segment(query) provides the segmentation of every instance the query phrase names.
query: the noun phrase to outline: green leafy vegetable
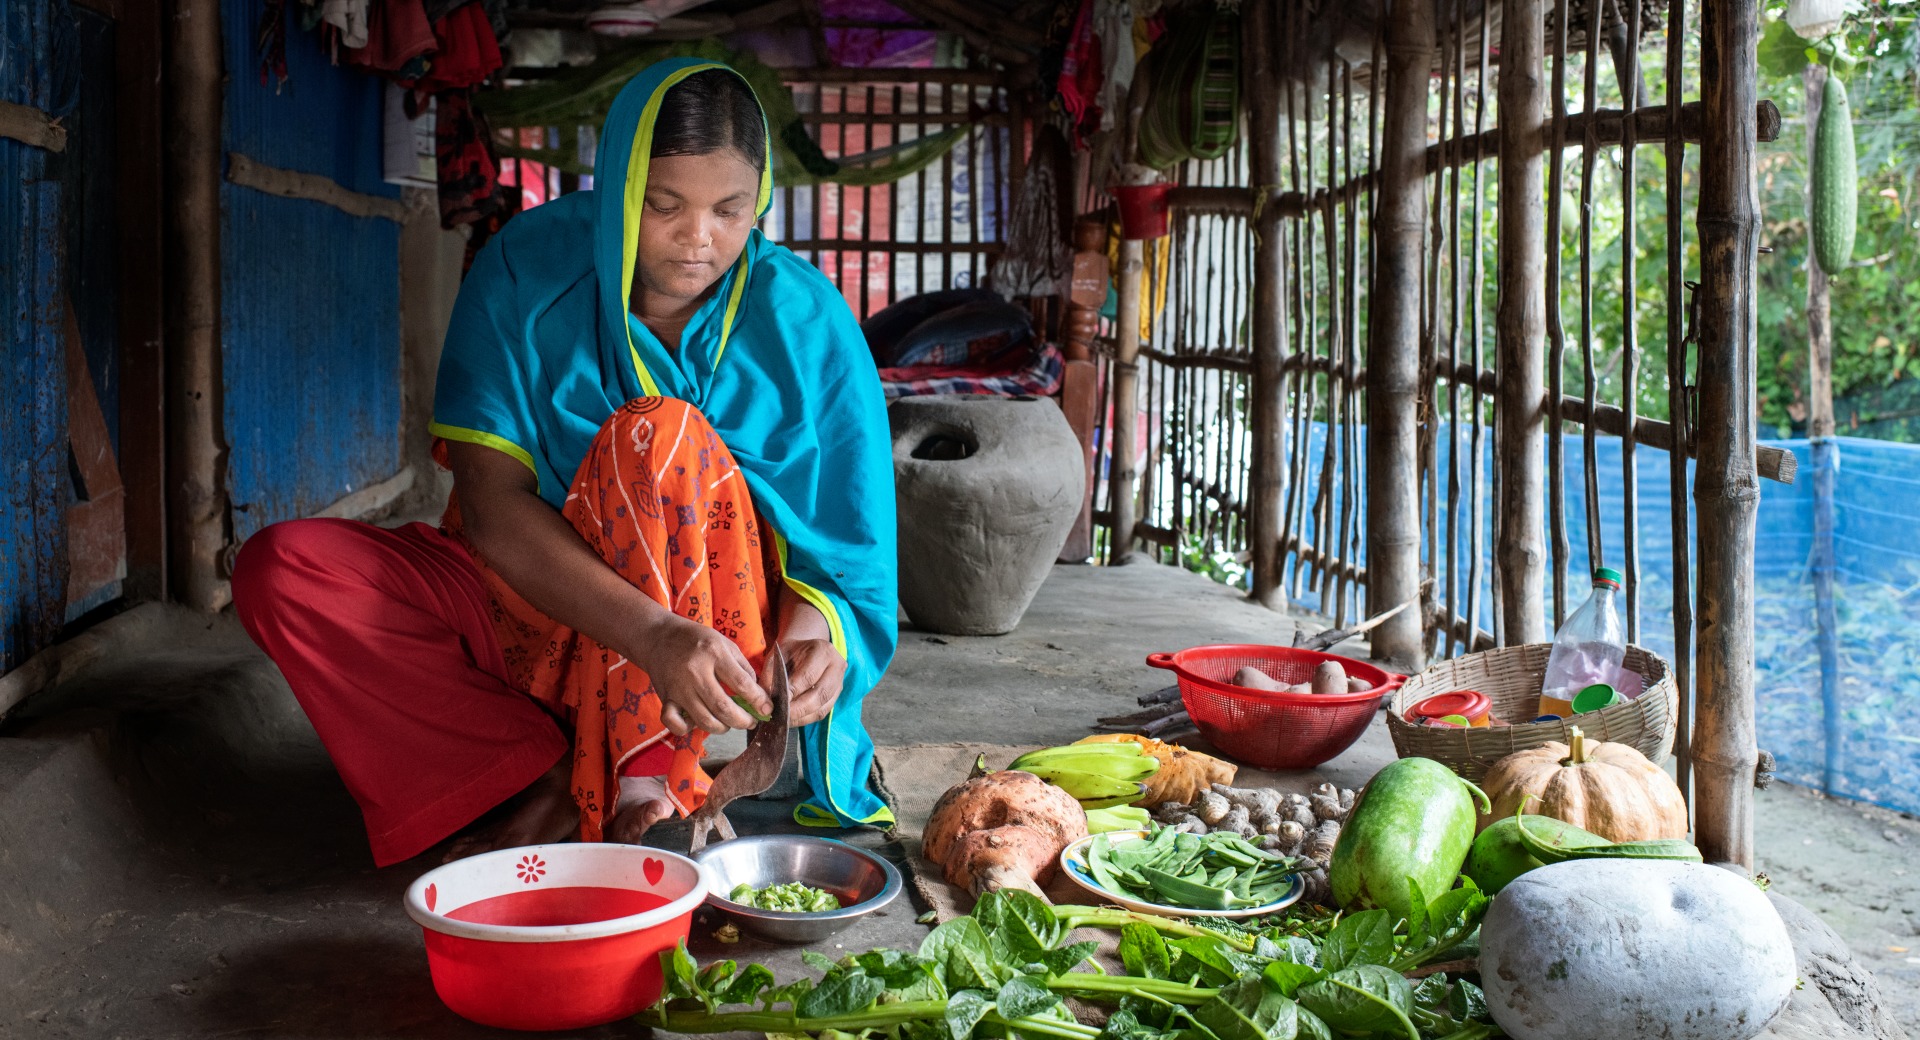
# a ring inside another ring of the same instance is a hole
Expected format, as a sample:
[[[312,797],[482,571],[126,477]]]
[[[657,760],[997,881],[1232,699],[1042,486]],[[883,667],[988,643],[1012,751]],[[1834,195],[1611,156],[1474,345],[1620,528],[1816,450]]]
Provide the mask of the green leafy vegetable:
[[[1404,977],[1388,968],[1367,964],[1335,972],[1323,979],[1301,987],[1296,996],[1300,1003],[1337,1030],[1364,1033],[1397,1031],[1411,1040],[1420,1040],[1418,1032],[1408,1017],[1412,1004],[1411,986]]]
[[[841,909],[841,902],[833,894],[795,882],[755,889],[752,885],[744,883],[737,886],[727,896],[732,902],[769,911],[787,913],[802,913],[821,912]]]

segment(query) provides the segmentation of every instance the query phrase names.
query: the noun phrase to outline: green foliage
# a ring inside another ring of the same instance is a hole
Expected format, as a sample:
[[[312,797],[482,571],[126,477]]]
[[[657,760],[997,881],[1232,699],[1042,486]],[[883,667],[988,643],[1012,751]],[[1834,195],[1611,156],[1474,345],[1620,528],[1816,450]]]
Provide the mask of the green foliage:
[[[832,960],[814,953],[802,956],[822,977],[777,986],[766,968],[723,960],[700,968],[681,946],[663,957],[667,986],[661,1004],[643,1020],[672,1033],[762,1032],[780,1038],[812,1036],[828,1040],[1285,1040],[1343,1037],[1482,1040],[1494,1034],[1484,997],[1471,983],[1436,973],[1415,984],[1403,975],[1450,945],[1433,943],[1430,931],[1465,934],[1476,928],[1487,902],[1469,887],[1467,899],[1448,894],[1421,910],[1418,921],[1394,923],[1383,910],[1342,917],[1317,941],[1329,918],[1191,924],[1107,908],[1052,906],[1025,892],[988,893],[968,916],[934,928],[916,952],[877,949]],[[1093,942],[1066,943],[1067,935],[1083,925],[1119,929],[1125,976],[1080,969],[1094,950]],[[1111,1007],[1104,1028],[1079,1023],[1065,1001],[1068,997]]]

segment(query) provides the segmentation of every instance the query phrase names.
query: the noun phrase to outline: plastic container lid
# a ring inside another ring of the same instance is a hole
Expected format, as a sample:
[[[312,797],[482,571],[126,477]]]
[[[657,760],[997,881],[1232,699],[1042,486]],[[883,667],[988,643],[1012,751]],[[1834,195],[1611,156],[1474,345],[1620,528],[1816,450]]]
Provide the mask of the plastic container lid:
[[[1407,713],[1411,717],[1442,718],[1453,714],[1474,720],[1486,715],[1491,710],[1491,698],[1487,695],[1475,690],[1457,690],[1438,694],[1425,698],[1410,706]]]
[[[1603,567],[1595,569],[1592,578],[1594,586],[1605,586],[1617,589],[1621,587],[1624,579],[1621,572],[1612,568]]]
[[[1603,683],[1588,685],[1578,692],[1570,702],[1575,715],[1595,711],[1620,703],[1625,699],[1613,686]]]

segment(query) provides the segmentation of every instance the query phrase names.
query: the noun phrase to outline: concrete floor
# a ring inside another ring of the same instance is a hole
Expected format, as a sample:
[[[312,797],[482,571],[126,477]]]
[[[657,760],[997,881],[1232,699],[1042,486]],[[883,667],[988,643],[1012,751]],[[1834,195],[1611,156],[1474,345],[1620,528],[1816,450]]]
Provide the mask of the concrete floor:
[[[172,1038],[241,1036],[462,1038],[501,1035],[460,1021],[431,992],[418,932],[399,907],[403,888],[438,857],[373,870],[354,808],[277,673],[228,618],[167,611],[143,642],[24,707],[0,732],[0,1037]],[[956,740],[1030,746],[1079,738],[1093,717],[1129,709],[1136,695],[1167,685],[1165,674],[1143,667],[1145,654],[1210,642],[1289,642],[1295,621],[1251,606],[1232,591],[1166,567],[1057,568],[1018,632],[994,639],[939,638],[907,630],[893,672],[868,703],[875,740],[889,746]],[[1759,846],[1777,888],[1825,916],[1876,973],[1907,1029],[1920,1030],[1920,895],[1905,869],[1920,873],[1920,827],[1912,820],[1777,789],[1760,797]],[[918,943],[917,909],[904,900],[835,940],[849,949]],[[1393,755],[1379,725],[1322,773],[1355,787]],[[784,976],[799,969],[797,952],[745,944],[724,948],[726,956],[768,961]],[[784,826],[785,806],[760,802],[737,815],[744,829]],[[897,856],[881,834],[862,831],[847,838]],[[644,1031],[626,1022],[578,1036],[638,1036]],[[697,955],[723,950],[697,925]],[[664,832],[658,843],[685,848],[684,833]]]

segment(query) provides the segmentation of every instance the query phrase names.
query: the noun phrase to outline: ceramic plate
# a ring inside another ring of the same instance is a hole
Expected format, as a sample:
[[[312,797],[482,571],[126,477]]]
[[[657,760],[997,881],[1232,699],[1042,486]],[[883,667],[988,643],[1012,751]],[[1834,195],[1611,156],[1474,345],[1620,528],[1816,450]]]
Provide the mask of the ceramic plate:
[[[1075,884],[1101,899],[1134,911],[1172,917],[1190,917],[1194,916],[1235,918],[1264,916],[1278,912],[1300,899],[1305,892],[1304,880],[1297,874],[1292,877],[1288,889],[1282,897],[1264,905],[1232,910],[1201,910],[1153,903],[1105,888],[1096,881],[1086,862],[1087,849],[1093,840],[1093,835],[1070,844],[1060,855],[1060,867]],[[1108,840],[1116,846],[1144,840],[1148,837],[1148,832],[1140,830],[1107,832]]]

